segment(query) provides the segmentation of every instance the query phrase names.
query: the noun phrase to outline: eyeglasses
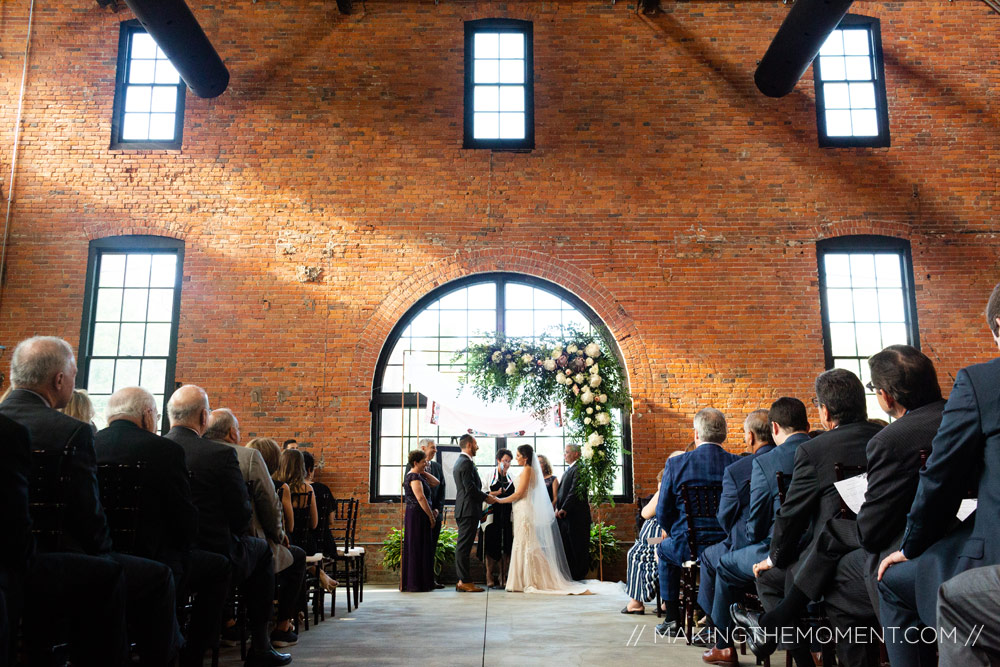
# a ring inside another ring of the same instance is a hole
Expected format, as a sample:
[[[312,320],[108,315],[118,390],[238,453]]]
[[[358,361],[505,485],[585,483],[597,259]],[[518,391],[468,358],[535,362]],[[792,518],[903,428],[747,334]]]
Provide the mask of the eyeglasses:
[[[820,404],[818,397],[813,397],[812,396],[811,401],[814,406],[818,407]]]
[[[865,386],[868,390],[874,393],[878,391],[879,389],[875,386],[873,384],[870,380]]]

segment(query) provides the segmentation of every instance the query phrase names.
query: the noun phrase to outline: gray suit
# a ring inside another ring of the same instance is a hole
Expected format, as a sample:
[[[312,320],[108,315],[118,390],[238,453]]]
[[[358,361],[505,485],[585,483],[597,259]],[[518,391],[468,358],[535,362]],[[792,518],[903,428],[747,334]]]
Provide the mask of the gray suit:
[[[464,583],[470,583],[471,576],[470,555],[477,532],[483,505],[487,495],[482,489],[483,485],[475,464],[469,456],[462,452],[458,458],[453,470],[453,475],[456,486],[455,517],[458,528],[458,535],[455,556],[458,579]]]

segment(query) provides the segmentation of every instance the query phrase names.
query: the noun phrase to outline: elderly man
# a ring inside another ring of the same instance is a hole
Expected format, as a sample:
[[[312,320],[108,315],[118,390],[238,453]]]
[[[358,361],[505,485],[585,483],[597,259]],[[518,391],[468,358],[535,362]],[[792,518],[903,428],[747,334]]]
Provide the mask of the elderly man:
[[[108,426],[97,434],[95,445],[98,463],[143,464],[143,483],[132,502],[140,508],[135,554],[167,564],[174,573],[175,586],[182,599],[195,592],[188,641],[182,653],[181,665],[201,665],[205,652],[217,643],[221,616],[230,580],[230,563],[223,555],[193,548],[197,535],[198,512],[193,503],[184,452],[180,445],[155,434],[158,418],[155,398],[141,387],[127,387],[115,392],[109,399],[106,410]]]
[[[291,646],[297,643],[297,635],[292,629],[291,619],[297,614],[296,606],[304,584],[306,564],[306,554],[300,547],[290,545],[284,529],[280,504],[274,486],[263,458],[259,451],[240,445],[239,423],[232,411],[224,407],[212,411],[204,438],[231,446],[237,453],[241,473],[251,489],[252,531],[255,536],[266,539],[271,547],[279,590],[277,598],[277,622],[270,639],[274,646],[283,647]]]
[[[580,445],[566,445],[564,452],[564,459],[567,465],[559,484],[556,502],[556,512],[571,576],[576,580],[584,579],[589,569],[590,560],[589,549],[590,542],[591,518],[590,506],[587,491],[579,481],[579,469],[577,463],[581,455]]]
[[[175,600],[173,577],[168,567],[155,561],[113,552],[106,518],[99,499],[93,432],[89,425],[59,412],[69,401],[73,393],[77,367],[72,349],[66,341],[53,337],[35,337],[20,342],[14,352],[11,364],[12,392],[0,407],[0,413],[27,428],[34,449],[58,453],[72,450],[62,465],[67,477],[63,490],[66,508],[62,549],[112,559],[120,565],[125,576],[127,597],[126,608],[130,638],[136,643],[144,665],[167,665],[175,658],[181,640],[174,610]],[[99,607],[104,592],[97,592],[92,603]]]
[[[233,582],[239,584],[246,598],[253,648],[248,654],[246,664],[251,667],[290,664],[291,655],[276,652],[271,645],[268,628],[273,609],[274,577],[272,552],[265,540],[248,536],[251,514],[251,506],[236,453],[231,447],[201,437],[208,425],[210,410],[208,398],[204,390],[194,385],[186,385],[175,391],[167,405],[171,429],[165,437],[181,445],[185,452],[186,464],[192,476],[192,495],[200,514],[198,543],[201,548],[226,556],[231,561]]]

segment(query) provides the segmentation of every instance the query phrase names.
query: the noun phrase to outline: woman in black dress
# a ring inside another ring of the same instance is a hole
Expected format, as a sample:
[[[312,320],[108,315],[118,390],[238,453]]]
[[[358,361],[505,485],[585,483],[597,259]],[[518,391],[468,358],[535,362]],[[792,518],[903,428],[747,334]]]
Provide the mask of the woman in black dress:
[[[504,588],[513,544],[513,529],[511,504],[499,504],[488,505],[487,514],[483,520],[480,536],[479,559],[486,564],[486,582],[488,587],[500,589]],[[500,449],[496,455],[497,466],[492,474],[489,489],[498,498],[510,496],[515,492],[513,481],[507,473],[513,457],[508,449]],[[498,576],[493,573],[499,564],[499,572]]]
[[[559,482],[552,471],[551,465],[548,460],[544,455],[538,455],[538,459],[548,493],[555,509],[557,496],[558,492]]]
[[[408,460],[411,470],[406,475],[403,483],[406,506],[404,525],[404,536],[401,559],[402,574],[401,591],[426,592],[434,589],[434,550],[431,543],[433,539],[433,527],[436,517],[430,506],[428,499],[431,486],[438,486],[439,480],[425,471],[427,462],[425,453],[421,450],[410,451]]]

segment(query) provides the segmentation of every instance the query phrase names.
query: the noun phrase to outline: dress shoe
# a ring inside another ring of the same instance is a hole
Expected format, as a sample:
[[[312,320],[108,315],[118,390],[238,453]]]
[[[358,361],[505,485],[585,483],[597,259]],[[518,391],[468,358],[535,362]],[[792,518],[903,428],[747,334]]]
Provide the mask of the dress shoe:
[[[684,631],[677,620],[673,620],[669,621],[665,621],[656,626],[656,632],[660,637],[667,638],[679,637],[684,635]]]
[[[435,582],[434,585],[434,589],[438,589],[438,590],[446,588],[445,587],[445,585],[437,582]]]
[[[483,592],[484,589],[474,584],[466,583],[462,583],[460,584],[456,584],[456,591],[461,592]]]
[[[746,610],[740,603],[733,603],[730,608],[730,614],[734,624],[745,632],[747,645],[757,658],[764,658],[769,656],[777,649],[775,638],[769,638],[759,623],[760,613]]]
[[[689,641],[691,645],[702,648],[710,648],[715,646],[715,639],[711,628],[703,627],[691,633]]]
[[[714,647],[702,654],[702,660],[704,663],[718,665],[738,665],[738,658],[734,648],[728,648],[720,649]]]
[[[645,612],[644,607],[636,610],[630,610],[627,606],[621,610],[621,614],[625,614],[644,615]]]
[[[272,648],[265,651],[256,651],[252,650],[248,652],[245,667],[276,667],[290,664],[292,660],[291,654],[280,653]]]

